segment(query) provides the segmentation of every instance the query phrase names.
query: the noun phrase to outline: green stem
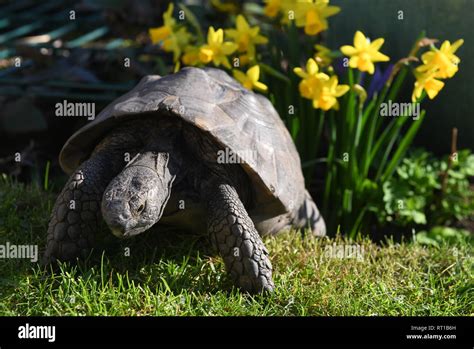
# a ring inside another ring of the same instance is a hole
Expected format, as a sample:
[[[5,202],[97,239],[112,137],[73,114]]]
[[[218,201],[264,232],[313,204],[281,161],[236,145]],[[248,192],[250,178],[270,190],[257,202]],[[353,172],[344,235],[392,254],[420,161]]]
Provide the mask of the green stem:
[[[391,176],[405,154],[408,148],[411,144],[424,119],[425,115],[425,110],[423,110],[420,115],[418,120],[415,121],[410,127],[406,134],[402,139],[396,151],[388,165],[384,173],[381,178],[382,183],[388,180]]]
[[[331,190],[331,185],[333,174],[333,168],[334,156],[336,141],[336,128],[333,111],[330,114],[328,118],[329,124],[330,138],[328,154],[326,181],[325,183],[324,198],[323,210],[326,216],[328,212]]]

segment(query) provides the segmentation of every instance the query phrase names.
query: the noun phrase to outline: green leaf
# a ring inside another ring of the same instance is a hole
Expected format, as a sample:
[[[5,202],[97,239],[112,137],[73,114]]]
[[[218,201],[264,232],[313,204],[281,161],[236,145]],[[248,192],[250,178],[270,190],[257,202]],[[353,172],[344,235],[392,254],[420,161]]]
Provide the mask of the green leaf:
[[[343,199],[343,210],[348,213],[351,213],[352,209],[352,197],[353,191],[348,189],[346,189],[344,190]]]
[[[403,156],[405,155],[406,151],[411,144],[419,128],[423,122],[425,115],[426,111],[423,110],[418,120],[417,120],[412,124],[407,132],[403,138],[391,160],[388,165],[382,177],[381,181],[384,182],[393,174],[393,172],[400,162]]]
[[[432,246],[439,247],[439,243],[434,239],[429,236],[428,236],[427,232],[423,231],[415,235],[415,239],[417,243],[424,245],[428,245]]]
[[[299,118],[294,116],[291,120],[291,134],[294,141],[297,138],[300,127],[300,122]]]
[[[411,215],[412,217],[414,222],[418,224],[425,224],[427,223],[425,214],[423,212],[415,211],[411,211]]]
[[[283,74],[272,67],[266,64],[260,62],[259,65],[262,70],[266,73],[288,84],[292,83],[291,82],[289,78]]]

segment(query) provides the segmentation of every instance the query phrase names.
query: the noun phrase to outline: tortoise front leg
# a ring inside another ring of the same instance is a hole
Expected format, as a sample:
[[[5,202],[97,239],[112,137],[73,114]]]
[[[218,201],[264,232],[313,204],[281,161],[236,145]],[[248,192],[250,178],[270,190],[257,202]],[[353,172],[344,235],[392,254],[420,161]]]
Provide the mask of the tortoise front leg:
[[[63,261],[76,259],[83,252],[88,252],[93,245],[94,240],[101,218],[101,202],[103,193],[109,182],[125,167],[125,155],[127,151],[132,158],[142,145],[140,138],[130,131],[129,124],[114,130],[100,142],[89,159],[81,164],[71,176],[56,201],[52,211],[51,218],[48,228],[46,249],[43,258],[43,263],[47,264],[59,260]]]
[[[100,206],[103,191],[111,179],[120,169],[117,165],[113,165],[114,160],[123,164],[123,154],[114,156],[109,152],[101,151],[92,155],[90,159],[81,164],[71,176],[57,199],[53,208],[47,234],[47,244],[43,259],[43,263],[47,264],[59,260],[63,261],[76,259],[82,252],[86,252],[93,246],[94,236],[97,231],[101,215]]]
[[[248,215],[234,187],[228,184],[219,184],[207,193],[208,211],[208,229],[212,240],[224,260],[227,269],[236,285],[247,292],[256,293],[273,290],[274,286],[272,278],[272,266],[268,256],[268,252],[261,239],[252,221]]]

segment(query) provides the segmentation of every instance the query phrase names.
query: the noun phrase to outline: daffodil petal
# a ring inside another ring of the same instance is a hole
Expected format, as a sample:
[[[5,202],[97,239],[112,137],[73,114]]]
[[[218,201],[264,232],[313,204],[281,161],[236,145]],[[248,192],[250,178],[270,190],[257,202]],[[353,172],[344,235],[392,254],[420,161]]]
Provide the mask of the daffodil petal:
[[[238,35],[238,31],[235,29],[227,29],[225,30],[225,34],[228,38],[232,38],[233,39],[237,37]]]
[[[247,79],[247,75],[241,71],[236,69],[233,69],[233,75],[235,78],[237,80],[242,83]]]
[[[336,97],[339,97],[343,95],[348,92],[350,87],[347,85],[338,85],[336,88],[336,94],[335,92]]]
[[[247,29],[249,30],[248,31],[251,37],[257,37],[260,30],[261,29],[257,26],[256,26],[252,28]]]
[[[381,52],[374,52],[376,53],[372,53],[372,62],[388,62],[390,59],[390,57],[386,55],[385,55]]]
[[[343,54],[347,56],[351,56],[357,54],[357,49],[354,47],[349,45],[345,45],[340,48],[340,49]]]
[[[450,42],[447,40],[445,40],[442,44],[440,48],[441,51],[445,52],[450,50],[450,46],[451,46]]]
[[[414,85],[414,90],[412,96],[412,101],[415,102],[416,102],[419,97],[420,99],[420,97],[422,93],[423,88],[419,82],[417,80]]]
[[[357,68],[358,66],[359,58],[358,56],[354,56],[349,59],[349,67],[353,68]]]
[[[207,47],[202,47],[200,50],[199,55],[199,59],[204,63],[208,63],[212,61],[214,55],[214,51],[211,49]]]
[[[340,12],[341,9],[339,7],[335,6],[327,6],[321,10],[321,15],[324,17],[329,17],[334,15]]]
[[[326,81],[330,79],[329,75],[328,75],[324,73],[318,73],[316,76],[317,79],[322,81]]]
[[[230,69],[231,67],[230,63],[227,57],[223,56],[221,56],[223,57],[218,59],[221,61],[222,61],[222,65],[227,68]],[[215,64],[218,65],[220,64]]]
[[[423,63],[426,64],[434,58],[435,54],[435,52],[431,51],[424,53],[421,57]]]
[[[238,47],[237,44],[229,42],[224,42],[221,47],[221,50],[224,55],[229,55],[233,53],[237,50]]]
[[[311,58],[312,59],[308,59],[306,67],[306,70],[309,75],[315,75],[318,71],[319,69],[317,64],[315,60]]]
[[[152,43],[157,43],[167,38],[171,33],[171,32],[170,28],[166,26],[161,26],[163,27],[153,28],[149,29],[149,33]]]
[[[208,31],[207,40],[208,43],[211,43],[215,41],[214,39],[215,37],[215,31],[213,27],[211,27],[213,26],[209,27]]]
[[[236,24],[238,29],[244,31],[249,29],[249,27],[248,23],[243,15],[238,15],[237,17]]]
[[[435,79],[431,79],[425,86],[425,89],[430,99],[432,99],[436,97],[436,96],[439,92],[444,86],[444,82]]]
[[[264,44],[268,43],[268,38],[263,36],[258,35],[260,36],[255,37],[253,41],[256,44]]]
[[[252,82],[256,82],[259,80],[260,72],[260,67],[257,65],[256,65],[252,67],[247,71],[247,76],[249,77]]]
[[[384,43],[384,39],[383,38],[379,38],[375,40],[370,44],[371,49],[378,51]]]
[[[215,41],[218,45],[219,44],[223,43],[224,32],[223,29],[219,28],[221,29],[218,29],[215,33]]]
[[[254,84],[255,88],[261,91],[266,92],[268,89],[268,87],[264,84],[258,81],[256,82],[254,82]]]
[[[307,76],[307,75],[302,68],[298,67],[297,67],[293,69],[294,73],[300,77],[302,78],[306,78]]]
[[[372,61],[375,62],[385,62],[390,60],[390,58],[384,54],[380,52],[374,52],[376,53],[372,53]]]
[[[460,39],[456,41],[451,45],[451,53],[455,53],[459,47],[463,45],[464,41],[463,39]]]
[[[362,48],[367,46],[368,42],[367,43],[367,39],[365,36],[361,31],[357,31],[354,36],[354,47],[359,48],[357,49]]]
[[[372,75],[373,73],[374,75],[375,67],[374,65],[371,61],[370,63],[369,61],[368,66],[367,72]]]

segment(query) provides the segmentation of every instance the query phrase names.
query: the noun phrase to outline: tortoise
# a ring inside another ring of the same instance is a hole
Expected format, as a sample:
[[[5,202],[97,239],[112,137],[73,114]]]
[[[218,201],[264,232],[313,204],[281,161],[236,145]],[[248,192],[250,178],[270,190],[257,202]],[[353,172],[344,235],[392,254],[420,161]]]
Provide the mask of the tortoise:
[[[305,188],[299,156],[290,135],[275,109],[267,98],[246,89],[224,71],[214,68],[199,68],[189,67],[163,77],[153,75],[144,77],[135,88],[110,104],[92,121],[72,135],[61,150],[59,158],[62,169],[71,176],[55,202],[48,228],[47,243],[43,261],[48,264],[58,261],[74,260],[92,248],[101,220],[105,220],[112,233],[119,238],[128,238],[144,232],[153,227],[174,227],[185,230],[207,231],[212,244],[221,255],[235,285],[244,291],[255,293],[273,290],[272,266],[261,236],[277,233],[288,228],[309,228],[315,236],[325,235],[325,225],[316,205]]]

